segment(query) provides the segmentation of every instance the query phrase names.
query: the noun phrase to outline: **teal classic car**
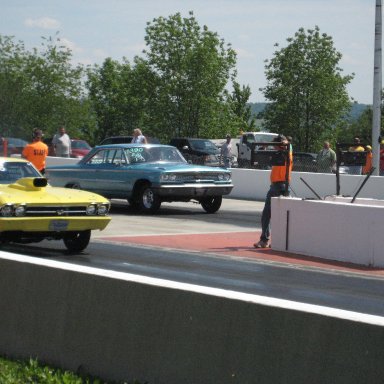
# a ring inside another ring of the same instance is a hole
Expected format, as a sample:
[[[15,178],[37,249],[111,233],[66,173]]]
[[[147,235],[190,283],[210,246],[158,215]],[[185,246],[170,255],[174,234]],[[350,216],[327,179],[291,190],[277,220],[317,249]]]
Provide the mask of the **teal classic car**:
[[[222,202],[222,196],[230,193],[233,187],[230,171],[222,168],[202,166],[189,164],[175,147],[166,145],[154,144],[112,144],[95,147],[92,151],[76,164],[51,167],[46,168],[46,175],[51,185],[64,187],[81,189],[97,193],[109,198],[127,199],[131,205],[144,213],[155,213],[160,207],[162,202],[185,201],[198,201],[207,213],[213,213],[219,210]]]

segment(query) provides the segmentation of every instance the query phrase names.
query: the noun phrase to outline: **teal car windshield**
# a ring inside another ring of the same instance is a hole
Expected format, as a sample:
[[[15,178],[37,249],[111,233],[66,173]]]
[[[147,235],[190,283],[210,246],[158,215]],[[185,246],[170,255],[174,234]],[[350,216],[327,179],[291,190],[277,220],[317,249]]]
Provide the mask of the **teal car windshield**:
[[[127,148],[124,150],[127,157],[129,163],[148,163],[155,162],[178,163],[186,163],[186,160],[182,156],[179,151],[175,148],[169,147],[134,147],[130,148]]]

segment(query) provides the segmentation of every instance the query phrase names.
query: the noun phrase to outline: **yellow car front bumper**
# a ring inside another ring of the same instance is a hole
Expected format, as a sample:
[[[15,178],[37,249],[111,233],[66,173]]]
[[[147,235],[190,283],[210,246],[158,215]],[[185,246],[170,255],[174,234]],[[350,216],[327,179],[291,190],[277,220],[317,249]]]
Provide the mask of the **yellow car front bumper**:
[[[0,218],[0,232],[9,231],[36,232],[61,232],[72,231],[97,230],[102,230],[107,226],[111,219],[109,216],[87,216],[85,217],[8,217]]]

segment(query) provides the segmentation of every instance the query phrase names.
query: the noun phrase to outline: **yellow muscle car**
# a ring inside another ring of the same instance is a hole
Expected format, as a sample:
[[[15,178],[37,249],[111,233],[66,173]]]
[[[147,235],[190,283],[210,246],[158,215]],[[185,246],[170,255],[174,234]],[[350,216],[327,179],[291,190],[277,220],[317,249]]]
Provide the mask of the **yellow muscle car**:
[[[108,215],[110,204],[109,200],[95,193],[78,190],[53,187],[48,184],[47,179],[42,176],[31,163],[19,158],[10,158],[0,157],[0,242],[29,243],[42,241],[43,239],[54,240],[62,240],[69,251],[78,252],[86,248],[90,240],[91,230],[103,230],[108,224],[111,219]]]

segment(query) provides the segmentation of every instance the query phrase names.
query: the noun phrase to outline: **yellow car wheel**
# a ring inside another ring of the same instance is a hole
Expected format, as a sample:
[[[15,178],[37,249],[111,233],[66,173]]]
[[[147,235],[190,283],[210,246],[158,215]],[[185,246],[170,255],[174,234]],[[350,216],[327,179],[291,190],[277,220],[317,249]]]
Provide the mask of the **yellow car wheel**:
[[[79,252],[85,249],[88,245],[90,240],[91,234],[91,230],[84,230],[86,231],[74,232],[70,232],[66,233],[63,239],[65,245],[70,252]]]

